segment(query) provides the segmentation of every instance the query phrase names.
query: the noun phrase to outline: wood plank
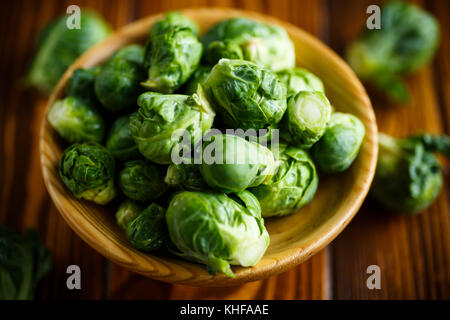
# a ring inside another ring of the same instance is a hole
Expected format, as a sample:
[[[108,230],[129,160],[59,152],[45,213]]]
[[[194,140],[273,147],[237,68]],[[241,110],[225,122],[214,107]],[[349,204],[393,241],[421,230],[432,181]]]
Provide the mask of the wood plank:
[[[444,121],[444,127],[448,133],[450,130],[450,59],[449,61],[450,53],[450,10],[448,1],[444,0],[435,0],[426,3],[427,7],[436,17],[440,23],[441,33],[441,40],[434,64],[435,84],[438,92],[440,107],[441,105],[442,118]]]
[[[445,186],[436,203],[420,215],[412,217],[404,216],[389,212],[370,200],[366,200],[364,206],[347,228],[333,243],[333,256],[334,296],[338,299],[421,299],[430,298],[448,299],[450,294],[450,270],[448,266],[450,255],[450,223],[448,173],[447,171]],[[397,106],[388,102],[370,89],[369,93],[376,112],[379,130],[393,135],[402,136],[420,131],[435,132],[443,132],[444,128],[443,116],[439,107],[432,66],[427,66],[407,80],[412,93],[411,106]],[[347,44],[356,37],[367,16],[365,12],[368,5],[379,3],[379,1],[330,1],[330,10],[333,14],[330,20],[330,40],[332,47],[341,53]],[[381,267],[381,290],[370,290],[366,287],[367,267],[373,264]]]
[[[321,252],[303,264],[284,273],[266,280],[250,283],[237,287],[215,288],[199,288],[167,284],[145,278],[127,271],[116,265],[111,266],[108,297],[115,299],[213,299],[324,299],[328,297],[327,287],[328,269],[327,253],[326,249]],[[324,36],[326,29],[323,20],[325,1],[291,1],[263,2],[254,0],[238,1],[221,0],[217,1],[194,1],[186,5],[183,1],[173,1],[160,2],[138,1],[137,8],[138,18],[155,13],[187,7],[212,6],[233,7],[262,12],[293,23],[318,36]]]
[[[39,292],[39,298],[99,299],[103,297],[105,259],[78,238],[70,229],[53,206],[43,183],[40,166],[39,143],[38,144],[40,126],[47,98],[31,90],[24,90],[23,79],[27,65],[32,55],[36,36],[40,29],[52,18],[60,14],[64,14],[69,2],[65,3],[58,1],[19,1],[5,11],[1,20],[9,22],[2,26],[2,35],[6,50],[2,50],[1,69],[7,77],[2,77],[2,100],[5,106],[1,108],[0,117],[1,128],[0,139],[0,178],[1,182],[0,197],[0,222],[20,230],[32,227],[37,230],[52,253],[54,262],[53,272],[42,282]],[[69,291],[66,286],[66,267],[72,264],[80,265],[82,272],[82,290]],[[27,21],[18,27],[19,21]]]

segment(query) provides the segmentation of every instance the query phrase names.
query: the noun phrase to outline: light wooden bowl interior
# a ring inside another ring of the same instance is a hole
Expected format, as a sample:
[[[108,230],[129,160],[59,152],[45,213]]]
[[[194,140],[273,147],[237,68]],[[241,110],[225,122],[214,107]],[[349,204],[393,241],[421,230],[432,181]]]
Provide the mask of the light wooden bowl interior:
[[[219,273],[215,276],[208,274],[204,266],[182,260],[172,256],[156,256],[137,251],[127,241],[123,232],[116,226],[113,209],[98,206],[89,202],[75,199],[64,186],[58,176],[57,165],[63,150],[60,139],[50,125],[45,115],[43,119],[40,140],[41,163],[45,184],[56,206],[71,228],[94,249],[115,263],[148,277],[168,282],[201,286],[214,286],[235,285],[250,281],[259,280],[284,271],[303,262],[327,245],[342,231],[359,209],[369,189],[374,173],[377,155],[377,130],[373,110],[369,99],[362,85],[346,63],[330,49],[313,36],[292,25],[261,14],[231,9],[211,8],[181,10],[187,15],[196,21],[203,31],[224,19],[242,16],[265,22],[277,24],[285,28],[295,45],[297,65],[306,67],[322,79],[326,88],[326,93],[336,110],[351,113],[359,117],[365,125],[366,135],[358,157],[350,169],[344,173],[335,176],[321,177],[317,194],[310,204],[290,216],[265,220],[270,235],[271,243],[265,255],[257,265],[251,268],[233,267],[236,277],[228,278]],[[102,63],[116,50],[130,43],[144,43],[151,25],[162,17],[162,13],[139,20],[119,30],[113,35],[84,54],[66,72],[53,92],[48,102],[47,111],[54,101],[63,97],[66,83],[75,69],[81,67],[91,67]]]

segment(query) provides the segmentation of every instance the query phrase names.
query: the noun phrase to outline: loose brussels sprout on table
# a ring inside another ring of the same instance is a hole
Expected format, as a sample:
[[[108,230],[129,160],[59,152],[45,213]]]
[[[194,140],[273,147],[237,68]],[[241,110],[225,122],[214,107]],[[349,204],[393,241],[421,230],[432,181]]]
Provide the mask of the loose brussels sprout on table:
[[[406,100],[409,96],[408,90],[400,78],[415,71],[432,59],[439,42],[439,24],[433,16],[416,6],[405,2],[393,1],[381,8],[381,29],[365,30],[360,39],[351,44],[347,51],[347,60],[359,77],[372,83],[394,100]]]
[[[141,84],[150,90],[165,93],[171,93],[183,85],[195,70],[200,62],[203,48],[197,37],[197,34],[192,32],[192,26],[196,26],[194,22],[190,23],[191,26],[186,26],[187,17],[174,19],[172,15],[167,15],[164,19],[156,24],[150,31],[150,37],[145,47],[144,64],[148,71],[148,78]]]
[[[148,92],[140,95],[137,102],[140,107],[137,113],[132,115],[130,119],[130,130],[141,154],[150,160],[160,164],[170,164],[172,154],[176,154],[182,148],[180,139],[187,131],[193,144],[198,142],[202,137],[206,130],[211,128],[215,114],[205,99],[197,94],[191,96],[183,95],[165,95],[152,92]]]
[[[138,249],[147,252],[149,252],[160,249],[163,245],[167,236],[167,228],[165,220],[165,209],[157,204],[153,203],[127,224],[126,235],[131,244]]]
[[[167,210],[166,219],[170,237],[176,248],[180,251],[179,256],[196,262],[206,264],[211,274],[220,271],[231,277],[235,277],[229,265],[253,266],[261,259],[270,242],[269,236],[265,228],[258,201],[252,194],[247,191],[237,193],[235,198],[219,193],[192,192],[184,191],[174,196]]]
[[[135,51],[144,50],[139,46],[133,45],[130,51],[130,47],[126,47],[122,49],[112,57],[104,64],[96,78],[95,83],[95,91],[98,99],[107,110],[115,113],[129,111],[134,111],[137,107],[136,102],[138,95],[144,91],[140,84],[145,78],[145,71],[142,66],[137,61],[139,53]]]
[[[93,143],[74,144],[65,150],[59,164],[59,173],[63,182],[76,198],[86,199],[104,205],[115,197],[117,183],[122,194],[122,201],[115,214],[116,222],[134,247],[147,253],[165,248],[182,258],[206,265],[211,274],[219,271],[230,277],[234,276],[230,265],[253,266],[263,257],[270,241],[263,217],[284,216],[295,212],[311,201],[318,187],[317,165],[323,173],[340,172],[347,169],[354,160],[364,137],[364,126],[357,118],[349,114],[333,113],[321,80],[305,69],[295,67],[295,54],[292,42],[282,28],[242,18],[226,20],[211,28],[199,42],[197,24],[178,12],[172,12],[152,26],[145,48],[132,44],[117,51],[100,67],[76,70],[68,84],[67,97],[56,102],[49,112],[48,119],[57,132],[68,142],[102,142],[106,125],[111,125],[104,147]],[[413,138],[415,143],[430,149],[449,153],[448,141],[424,135]],[[99,104],[109,111],[106,116],[110,123],[106,123],[95,109]],[[223,134],[215,128],[238,130]],[[119,161],[120,168],[115,175],[115,160]],[[270,137],[270,148],[265,146]]]
[[[332,114],[328,125],[323,136],[313,147],[312,153],[315,161],[320,170],[325,173],[335,173],[342,172],[348,169],[357,156],[365,134],[365,128],[361,121],[356,117],[350,114],[339,113],[337,112]]]
[[[441,166],[433,152],[446,152],[449,157],[448,149],[450,145],[450,141],[448,137],[444,136],[432,136],[428,134],[399,139],[394,138],[379,132],[379,151],[378,162],[375,175],[371,189],[371,193],[376,200],[388,208],[412,214],[420,212],[430,206],[438,196],[442,187],[443,181]],[[428,140],[428,144],[423,142]]]
[[[66,98],[56,101],[50,108],[48,115],[48,119],[53,128],[54,128],[63,139],[70,143],[91,142],[96,142],[100,143],[103,139],[105,131],[105,127],[104,120],[94,107],[87,104],[84,100],[71,96],[67,96]]]
[[[143,208],[140,203],[127,199],[121,203],[116,213],[116,221],[118,225],[121,229],[125,231],[126,230],[129,223],[130,222],[140,214],[143,210]]]
[[[309,148],[319,140],[324,133],[332,111],[331,105],[327,98],[322,92],[314,91],[300,91],[288,99],[288,103],[287,110],[280,125],[284,131],[280,135],[290,143],[303,148]]]
[[[130,121],[130,116],[122,116],[117,118],[113,123],[106,141],[106,147],[115,158],[121,161],[125,161],[138,159],[140,156],[137,146],[131,134],[129,125]]]
[[[139,201],[146,202],[156,199],[166,191],[168,186],[164,181],[164,176],[162,170],[155,165],[146,160],[140,160],[134,160],[126,162],[122,170],[119,175],[119,185],[122,191],[128,198]]]
[[[231,128],[254,129],[262,129],[278,123],[281,119],[286,109],[286,88],[274,73],[251,62],[240,60],[221,59],[213,68],[204,85],[205,92],[212,105],[220,116],[223,123]]]
[[[206,52],[214,52],[210,46],[217,46],[217,41],[222,41],[239,45],[242,51],[244,59],[254,62],[264,67],[277,71],[294,67],[295,63],[295,51],[293,43],[283,28],[244,18],[232,18],[234,19],[225,20],[210,28],[201,39]],[[214,56],[213,60],[220,58],[229,58],[230,46],[225,43],[228,48],[222,51],[225,55],[221,57]],[[232,51],[236,54],[236,49]]]
[[[317,76],[310,72],[305,69],[299,68],[294,68],[290,69],[286,69],[278,72],[277,74],[280,80],[286,85],[287,91],[287,95],[290,96],[300,91],[319,91],[324,93],[324,86],[321,80]]]
[[[113,157],[106,148],[97,144],[82,143],[84,144],[74,144],[65,149],[63,154],[59,163],[59,174],[61,179],[66,186],[76,198],[88,200],[103,205],[111,201],[116,196],[116,189],[114,183],[115,163]]]
[[[267,148],[255,142],[249,142],[242,138],[237,136],[223,134],[212,137],[211,142],[204,144],[203,154],[204,158],[200,167],[200,171],[206,183],[213,189],[226,193],[242,191],[250,187],[257,186],[270,179],[274,172],[275,166],[275,162],[272,152]],[[205,159],[210,153],[214,155],[211,160]]]
[[[80,16],[80,29],[69,29],[67,26],[67,16],[65,15],[50,23],[44,30],[39,40],[38,49],[33,61],[27,77],[27,82],[31,85],[36,87],[44,93],[49,93],[69,66],[85,51],[92,46],[106,38],[111,32],[110,27],[95,13],[83,9]]]
[[[47,275],[52,267],[52,258],[50,252],[44,245],[34,230],[29,230],[23,235],[17,233],[4,225],[0,224],[0,300],[4,302],[3,300],[30,300],[34,298],[37,287],[41,279]]]
[[[248,189],[258,198],[260,203],[263,217],[283,216],[292,213],[311,201],[318,187],[318,177],[314,163],[306,151],[292,146],[280,145],[280,155],[277,161],[277,165],[275,173],[271,179],[256,187]]]

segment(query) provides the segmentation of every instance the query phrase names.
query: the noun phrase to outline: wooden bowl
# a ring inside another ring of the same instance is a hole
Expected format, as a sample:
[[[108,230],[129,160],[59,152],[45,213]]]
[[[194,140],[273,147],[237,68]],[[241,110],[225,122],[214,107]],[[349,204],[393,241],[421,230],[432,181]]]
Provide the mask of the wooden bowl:
[[[321,177],[317,194],[311,203],[299,211],[287,217],[266,219],[266,225],[270,235],[271,243],[265,255],[257,265],[251,268],[233,267],[236,277],[228,278],[220,273],[214,276],[208,274],[204,265],[189,262],[170,256],[156,256],[138,251],[128,243],[123,233],[116,225],[113,211],[89,202],[75,199],[65,187],[59,178],[57,168],[63,149],[59,138],[45,116],[42,123],[40,138],[41,166],[46,186],[56,206],[71,228],[92,247],[112,261],[128,269],[148,277],[167,282],[201,286],[214,286],[235,285],[250,281],[262,279],[287,270],[303,262],[327,245],[342,231],[359,209],[369,189],[374,173],[377,156],[377,131],[374,113],[369,99],[362,85],[348,65],[329,48],[313,36],[292,25],[261,14],[240,10],[216,8],[200,8],[180,10],[198,23],[202,31],[224,19],[241,16],[279,25],[285,28],[295,45],[297,65],[306,67],[321,78],[325,85],[326,93],[336,110],[351,113],[359,117],[365,125],[366,135],[357,160],[348,171],[335,176]],[[54,90],[48,102],[47,109],[58,99],[63,97],[66,83],[75,69],[81,67],[92,67],[105,61],[113,52],[127,44],[144,42],[152,24],[162,18],[163,14],[158,14],[140,20],[123,27],[114,34],[85,53],[67,70]]]

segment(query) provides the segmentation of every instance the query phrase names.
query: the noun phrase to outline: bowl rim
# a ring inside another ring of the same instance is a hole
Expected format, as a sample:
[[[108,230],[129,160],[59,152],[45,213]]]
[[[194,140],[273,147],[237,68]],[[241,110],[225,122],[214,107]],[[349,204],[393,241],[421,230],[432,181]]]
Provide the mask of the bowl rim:
[[[128,43],[130,38],[138,39],[142,37],[137,30],[147,27],[147,31],[153,23],[162,18],[164,13],[150,15],[130,23],[118,29],[107,38],[94,46],[79,57],[65,72],[53,90],[48,100],[41,124],[39,142],[41,169],[45,185],[53,202],[64,219],[75,232],[94,249],[109,260],[139,274],[155,279],[171,283],[199,286],[223,286],[236,285],[246,282],[260,280],[285,271],[305,261],[332,242],[348,224],[360,208],[368,192],[375,173],[378,149],[375,115],[369,98],[363,86],[355,74],[342,58],[319,39],[295,25],[264,14],[246,10],[216,7],[202,7],[176,10],[189,16],[204,11],[210,14],[227,11],[230,16],[240,16],[272,23],[283,27],[306,41],[340,66],[345,74],[352,79],[353,88],[365,106],[369,127],[366,123],[366,132],[365,141],[370,136],[368,149],[369,155],[365,168],[367,172],[358,182],[359,190],[356,197],[342,216],[334,217],[334,225],[329,221],[324,222],[318,229],[325,228],[321,233],[320,237],[305,247],[281,251],[277,257],[261,266],[247,267],[233,267],[236,276],[231,279],[220,273],[215,276],[208,275],[204,266],[187,261],[151,255],[125,248],[117,241],[113,242],[106,234],[97,235],[95,240],[92,234],[100,231],[95,226],[90,224],[83,217],[75,215],[58,200],[57,190],[54,185],[50,183],[50,170],[45,164],[45,150],[48,146],[45,140],[47,123],[47,115],[50,107],[58,97],[62,94],[68,80],[75,69],[89,64],[98,54],[97,50],[106,44],[117,49]],[[162,270],[180,265],[184,274],[180,275],[173,271]],[[147,267],[142,267],[143,260],[147,261]],[[109,243],[98,241],[98,236]],[[128,37],[127,41],[122,39]],[[154,265],[148,263],[150,260]]]

